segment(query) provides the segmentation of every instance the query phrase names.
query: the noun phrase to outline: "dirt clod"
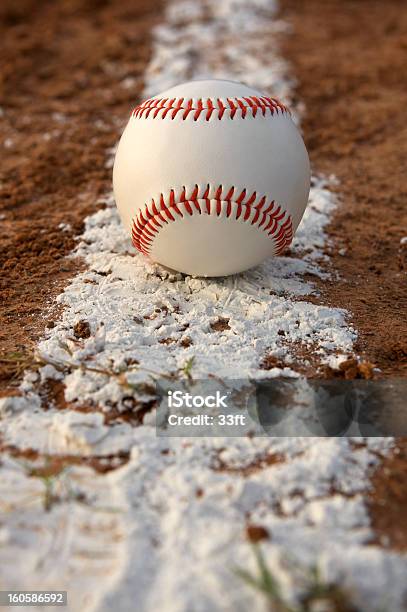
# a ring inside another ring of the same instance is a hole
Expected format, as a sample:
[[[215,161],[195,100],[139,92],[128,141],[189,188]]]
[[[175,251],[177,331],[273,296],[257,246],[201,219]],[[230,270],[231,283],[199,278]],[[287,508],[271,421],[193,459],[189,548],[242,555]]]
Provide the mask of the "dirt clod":
[[[268,530],[264,527],[260,525],[252,524],[248,524],[246,527],[246,537],[250,542],[255,544],[263,540],[270,539],[270,535]]]
[[[326,378],[342,378],[347,380],[360,379],[365,379],[369,380],[375,377],[375,365],[366,361],[359,361],[355,357],[350,357],[341,363],[337,369],[326,366],[323,370]]]
[[[186,337],[185,337],[181,340],[180,344],[183,348],[187,348],[191,346],[193,343],[192,338],[188,336]]]
[[[88,322],[84,320],[80,320],[74,325],[73,332],[76,339],[86,339],[90,337],[91,335],[91,331],[90,327],[89,322]]]
[[[264,370],[270,370],[274,368],[278,368],[283,369],[285,366],[284,362],[282,361],[277,357],[271,354],[267,354],[262,360],[259,367]]]
[[[217,321],[210,323],[210,327],[213,332],[221,332],[226,331],[231,329],[229,325],[229,320],[230,319],[226,318],[219,317]]]

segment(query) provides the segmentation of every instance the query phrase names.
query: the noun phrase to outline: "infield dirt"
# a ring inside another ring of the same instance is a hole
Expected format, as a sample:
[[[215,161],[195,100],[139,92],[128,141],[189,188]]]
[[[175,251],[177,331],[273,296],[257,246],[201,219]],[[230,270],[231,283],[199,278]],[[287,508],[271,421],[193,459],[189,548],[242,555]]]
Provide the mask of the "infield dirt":
[[[95,202],[110,189],[111,169],[106,167],[106,150],[116,144],[118,129],[116,117],[126,120],[129,110],[139,101],[134,92],[141,92],[143,72],[150,55],[150,30],[159,13],[159,5],[142,0],[116,3],[82,2],[33,2],[26,0],[20,3],[5,1],[0,10],[2,73],[0,137],[2,152],[0,211],[1,232],[0,243],[1,294],[0,317],[0,389],[16,383],[24,365],[30,362],[31,346],[57,314],[51,301],[81,266],[81,262],[65,258],[75,247],[75,237],[81,233],[85,216],[95,210]],[[131,87],[115,87],[118,69]]]
[[[298,80],[298,96],[307,104],[303,128],[312,163],[319,172],[334,174],[340,181],[336,188],[341,202],[328,230],[333,239],[332,265],[340,274],[339,280],[324,283],[320,288],[327,303],[349,309],[359,335],[355,348],[358,353],[378,365],[384,375],[407,375],[407,340],[406,244],[399,243],[407,232],[407,182],[405,176],[407,161],[407,129],[406,122],[407,88],[405,74],[407,59],[407,43],[404,35],[407,25],[407,15],[404,2],[396,0],[385,2],[334,2],[286,0],[283,4],[282,16],[292,24],[292,35],[285,38],[284,54],[291,62]]]

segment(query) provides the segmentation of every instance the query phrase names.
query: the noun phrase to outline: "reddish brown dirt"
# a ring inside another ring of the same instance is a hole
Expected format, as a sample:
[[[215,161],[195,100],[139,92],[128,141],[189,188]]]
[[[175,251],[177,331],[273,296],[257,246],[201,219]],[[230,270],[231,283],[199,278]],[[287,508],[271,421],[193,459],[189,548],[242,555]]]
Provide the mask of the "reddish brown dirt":
[[[336,175],[341,183],[337,188],[340,204],[328,230],[335,244],[330,253],[333,267],[340,272],[341,279],[320,286],[324,302],[348,309],[360,337],[354,349],[368,362],[376,363],[386,376],[407,376],[407,330],[406,253],[399,240],[407,234],[407,182],[405,176],[407,161],[407,126],[405,109],[407,105],[407,84],[405,79],[407,14],[402,0],[375,1],[335,0],[328,2],[321,0],[284,0],[282,14],[293,26],[293,34],[285,40],[284,54],[291,62],[298,81],[297,97],[305,102],[307,111],[303,121],[304,135],[315,171]],[[372,486],[367,501],[375,537],[373,543],[399,550],[407,550],[407,530],[405,516],[407,501],[407,440],[398,440],[395,451],[382,461],[372,476]],[[339,253],[345,247],[345,256]]]
[[[260,525],[251,524],[247,524],[246,529],[246,536],[249,541],[255,544],[263,540],[270,539],[270,535],[267,529]]]
[[[267,468],[269,466],[284,462],[285,460],[283,455],[272,453],[265,454],[258,457],[248,464],[243,467],[229,465],[219,456],[221,451],[219,451],[212,461],[212,470],[219,472],[225,472],[231,474],[235,474],[247,476]]]
[[[376,535],[375,542],[384,547],[407,552],[407,536],[406,519],[407,497],[407,439],[399,440],[393,452],[383,460],[380,466],[375,472],[372,479],[372,487],[367,500],[372,526]]]
[[[298,81],[297,98],[305,102],[306,112],[303,122],[304,135],[314,171],[328,175],[335,174],[340,182],[337,188],[341,204],[328,230],[335,243],[331,253],[333,268],[340,273],[341,280],[321,284],[323,302],[348,309],[359,336],[355,349],[366,361],[376,363],[384,375],[407,376],[407,302],[405,253],[401,252],[400,239],[407,234],[407,182],[405,172],[407,164],[407,84],[405,76],[407,61],[407,14],[403,0],[372,0],[368,2],[352,0],[283,0],[282,17],[293,25],[292,35],[284,38],[284,54],[290,61]],[[345,255],[340,254],[341,249],[346,249]]]
[[[46,477],[58,475],[69,466],[80,465],[86,465],[92,467],[97,473],[104,473],[118,468],[128,462],[130,453],[124,451],[111,455],[107,455],[86,457],[75,455],[61,455],[55,456],[51,455],[41,454],[32,449],[26,449],[22,450],[14,446],[5,445],[0,442],[0,452],[15,458],[28,460],[31,464],[30,475],[38,477]]]
[[[130,110],[139,100],[144,69],[150,53],[150,31],[159,11],[159,3],[151,3],[146,0],[116,2],[103,0],[20,1],[6,0],[0,6],[1,83],[0,102],[0,143],[2,162],[0,181],[0,295],[0,389],[12,384],[30,360],[29,344],[38,338],[47,323],[51,326],[57,312],[46,308],[81,264],[65,257],[75,246],[74,237],[80,233],[85,215],[95,210],[97,199],[110,188],[111,170],[105,166],[107,148],[115,145],[120,129],[117,119],[125,120]],[[119,84],[129,76],[135,81],[127,90]],[[62,231],[60,223],[70,224]]]

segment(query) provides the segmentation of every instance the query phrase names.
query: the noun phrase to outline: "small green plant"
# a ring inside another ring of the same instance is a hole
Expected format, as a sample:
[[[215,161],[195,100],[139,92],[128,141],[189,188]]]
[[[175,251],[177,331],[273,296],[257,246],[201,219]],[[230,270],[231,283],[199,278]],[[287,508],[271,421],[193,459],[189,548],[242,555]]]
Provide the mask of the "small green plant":
[[[42,479],[44,486],[44,495],[43,499],[44,511],[49,512],[53,506],[55,504],[60,502],[60,498],[55,492],[55,488],[56,476],[44,476],[40,479]]]
[[[287,604],[282,595],[278,581],[267,566],[259,545],[254,544],[253,549],[256,559],[257,573],[253,574],[242,568],[236,568],[235,573],[250,586],[262,592],[269,601],[271,612],[314,612],[321,609],[325,612],[357,612],[355,606],[351,603],[348,595],[339,585],[323,582],[316,567],[312,568],[306,578],[304,592],[297,605]]]
[[[179,371],[191,382],[193,381],[193,380],[191,372],[195,361],[195,357],[193,356],[187,360],[183,366]]]
[[[257,576],[242,568],[236,568],[235,573],[250,586],[260,591],[266,596],[270,603],[270,607],[273,612],[298,612],[286,604],[282,598],[279,585],[276,579],[268,568],[260,548],[258,545],[253,545],[253,551],[256,558],[256,563],[258,572]]]
[[[45,461],[38,465],[25,464],[25,470],[28,476],[41,480],[44,486],[43,499],[43,507],[46,512],[50,511],[55,504],[60,503],[63,499],[64,484],[69,468],[63,461],[53,460],[49,457],[45,457]]]

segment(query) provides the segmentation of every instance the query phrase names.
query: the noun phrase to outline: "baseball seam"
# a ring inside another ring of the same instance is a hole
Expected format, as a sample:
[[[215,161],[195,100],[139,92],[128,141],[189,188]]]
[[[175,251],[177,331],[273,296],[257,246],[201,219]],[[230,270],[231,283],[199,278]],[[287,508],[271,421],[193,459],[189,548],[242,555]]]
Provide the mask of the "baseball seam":
[[[218,98],[214,99],[210,98],[154,98],[144,101],[132,111],[132,117],[138,119],[157,118],[174,120],[180,112],[183,120],[193,116],[194,121],[204,117],[208,122],[213,115],[219,119],[228,118],[233,120],[236,115],[241,118],[271,115],[278,114],[290,114],[289,109],[276,99],[264,96],[250,96],[246,97],[229,97],[225,99]]]
[[[171,189],[166,197],[162,192],[158,203],[152,199],[150,204],[139,210],[132,224],[132,240],[134,247],[147,256],[150,254],[153,242],[159,232],[166,224],[174,222],[183,217],[198,214],[214,215],[247,223],[266,233],[274,242],[276,255],[281,254],[285,248],[289,246],[293,237],[293,229],[291,216],[279,205],[273,200],[267,202],[267,195],[259,196],[255,190],[251,195],[244,189],[235,197],[235,187],[231,187],[225,194],[222,184],[213,192],[209,184],[202,190],[196,184],[188,198],[184,186],[178,199],[175,195],[175,190]],[[214,197],[208,197],[210,193],[214,193]]]

